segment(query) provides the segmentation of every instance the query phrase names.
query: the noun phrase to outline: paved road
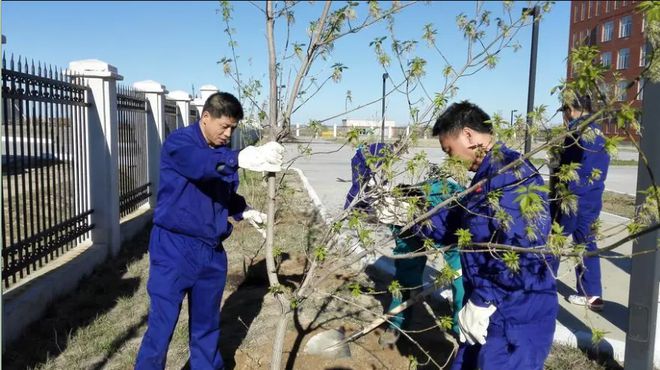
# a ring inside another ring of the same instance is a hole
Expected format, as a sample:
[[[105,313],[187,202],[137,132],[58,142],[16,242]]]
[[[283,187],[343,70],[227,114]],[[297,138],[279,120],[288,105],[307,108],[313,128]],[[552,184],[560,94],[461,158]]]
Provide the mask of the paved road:
[[[334,152],[326,154],[318,154],[311,157],[297,159],[294,165],[304,171],[312,181],[317,182],[312,184],[321,197],[325,197],[328,199],[321,199],[329,210],[343,206],[343,200],[330,196],[325,196],[325,189],[341,190],[344,195],[351,185],[336,180],[341,179],[350,180],[350,159],[355,151],[349,147],[338,150],[341,146],[335,142],[317,141],[310,145],[314,153]],[[637,181],[637,166],[611,166],[606,181],[606,189],[616,192],[634,195],[636,191]],[[431,162],[440,163],[445,158],[445,154],[438,148],[414,148],[406,158],[411,158],[414,154],[424,151]],[[287,159],[298,155],[297,144],[287,144]],[[547,174],[547,168],[542,168],[541,173]]]
[[[564,328],[558,327],[557,338],[575,335],[581,343],[588,345],[591,337],[590,326],[607,332],[606,337],[615,352],[619,352],[622,359],[628,318],[628,297],[630,260],[626,258],[616,258],[631,252],[631,243],[627,243],[602,260],[602,270],[604,294],[606,308],[601,315],[570,304],[563,298],[573,293],[575,285],[575,276],[572,270],[570,261],[562,262],[559,274],[559,291],[561,307],[558,320]],[[338,143],[318,142],[311,145],[313,152],[336,152],[325,154],[319,154],[309,158],[298,159],[294,166],[302,170],[319,197],[331,217],[342,209],[345,196],[350,186],[349,182],[338,181],[338,179],[350,179],[350,159],[353,154],[353,149],[349,148],[338,149]],[[612,167],[607,182],[608,189],[626,193],[634,193],[636,185],[636,167]],[[624,234],[620,225],[625,220],[617,216],[602,213],[603,229],[614,235],[600,244],[605,246],[608,241],[619,239]],[[437,148],[425,149],[419,148],[413,150],[413,154],[426,149],[431,161],[440,162],[445,155]],[[297,153],[296,145],[290,143],[287,147],[287,155],[289,159]],[[433,273],[432,269],[428,267],[427,275]]]

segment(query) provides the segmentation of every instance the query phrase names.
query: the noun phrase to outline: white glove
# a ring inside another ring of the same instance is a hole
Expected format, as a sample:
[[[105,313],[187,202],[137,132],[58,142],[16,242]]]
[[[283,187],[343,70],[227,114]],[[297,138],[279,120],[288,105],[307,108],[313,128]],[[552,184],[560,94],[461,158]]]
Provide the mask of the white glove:
[[[276,142],[272,141],[258,147],[253,146],[249,146],[240,151],[238,157],[238,163],[239,167],[249,170],[254,171],[279,172],[282,166],[284,147]]]
[[[267,214],[252,209],[243,212],[242,215],[243,219],[248,220],[251,225],[256,228],[258,232],[260,232],[264,239],[266,238],[266,234],[265,227],[267,220]]]
[[[403,226],[408,222],[409,207],[410,207],[408,203],[397,200],[389,195],[375,202],[375,209],[377,218],[381,223],[399,226]]]
[[[471,345],[478,343],[483,345],[486,341],[487,331],[489,324],[489,317],[496,311],[496,307],[492,304],[487,307],[480,307],[472,303],[472,301],[468,300],[467,304],[459,311],[458,316],[459,338],[460,342],[467,342]]]

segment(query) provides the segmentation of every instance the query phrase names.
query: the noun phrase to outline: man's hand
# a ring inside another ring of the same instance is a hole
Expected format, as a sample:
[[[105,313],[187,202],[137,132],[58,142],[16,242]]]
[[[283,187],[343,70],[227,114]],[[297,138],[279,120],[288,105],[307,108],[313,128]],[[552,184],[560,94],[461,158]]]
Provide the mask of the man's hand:
[[[251,225],[256,228],[258,232],[260,232],[264,239],[266,238],[266,233],[265,228],[267,221],[267,214],[251,209],[243,212],[242,215],[243,219],[248,220]]]
[[[254,171],[279,172],[281,170],[283,159],[284,147],[276,142],[273,141],[257,147],[253,146],[249,146],[240,151],[238,157],[238,163],[239,167],[249,170]]]
[[[404,226],[408,220],[409,209],[410,207],[408,203],[397,200],[390,196],[386,196],[381,200],[374,202],[374,206],[378,220],[382,223],[399,226]]]
[[[487,307],[480,307],[468,300],[467,304],[459,311],[458,316],[459,338],[460,342],[467,342],[471,345],[478,343],[483,345],[486,341],[487,332],[490,316],[496,311],[496,307],[492,304]]]

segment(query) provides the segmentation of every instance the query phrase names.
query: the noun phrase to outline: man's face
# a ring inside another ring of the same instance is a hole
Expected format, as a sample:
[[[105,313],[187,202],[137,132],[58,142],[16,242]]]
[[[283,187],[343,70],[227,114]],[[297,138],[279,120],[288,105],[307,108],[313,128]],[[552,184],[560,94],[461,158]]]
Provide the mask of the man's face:
[[[449,133],[440,137],[439,140],[443,151],[451,157],[461,160],[468,164],[469,164],[469,171],[476,171],[481,163],[481,159],[477,155],[477,147],[474,143],[474,138],[470,129],[464,128],[456,133]]]
[[[201,117],[200,124],[202,132],[208,144],[213,147],[223,146],[227,144],[231,136],[232,131],[237,125],[237,120],[223,115],[220,118],[212,117],[206,110]]]

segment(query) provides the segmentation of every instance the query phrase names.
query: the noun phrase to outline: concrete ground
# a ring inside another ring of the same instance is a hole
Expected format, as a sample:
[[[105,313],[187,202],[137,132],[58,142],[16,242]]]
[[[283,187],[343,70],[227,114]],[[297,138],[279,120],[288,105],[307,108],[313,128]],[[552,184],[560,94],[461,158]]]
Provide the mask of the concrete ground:
[[[571,261],[564,261],[560,266],[558,286],[560,307],[556,340],[590,347],[591,328],[604,331],[606,340],[601,347],[613,353],[615,358],[622,360],[628,321],[628,299],[630,264],[630,259],[620,257],[630,254],[632,249],[631,243],[627,243],[609,254],[601,262],[603,281],[605,309],[599,314],[568,303],[565,298],[575,291],[575,276]],[[308,179],[311,186],[315,191],[329,216],[335,215],[342,209],[345,197],[350,185],[350,160],[355,150],[349,147],[339,149],[339,144],[330,142],[316,141],[311,146],[313,152],[329,152],[295,160],[293,166],[300,169]],[[637,167],[618,166],[611,168],[606,184],[607,189],[623,193],[634,194],[636,189]],[[603,233],[610,236],[599,244],[606,245],[610,242],[621,238],[625,231],[621,224],[628,219],[602,212]],[[425,149],[431,162],[439,163],[445,157],[440,148],[414,148],[410,156]],[[287,157],[291,158],[297,155],[297,144],[287,144]]]

